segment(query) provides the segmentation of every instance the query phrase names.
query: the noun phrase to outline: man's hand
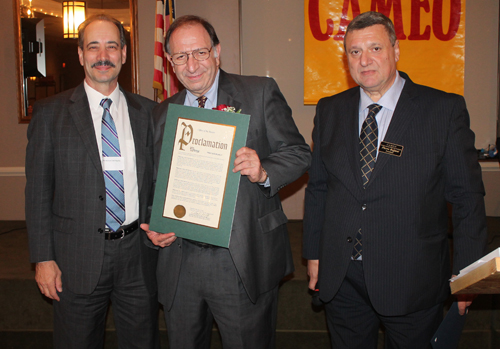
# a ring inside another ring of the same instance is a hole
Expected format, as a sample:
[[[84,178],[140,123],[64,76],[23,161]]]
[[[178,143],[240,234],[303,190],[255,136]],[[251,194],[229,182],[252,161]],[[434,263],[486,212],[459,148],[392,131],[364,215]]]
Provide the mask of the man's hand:
[[[461,295],[456,295],[458,303],[459,314],[462,315],[467,314],[465,313],[469,310],[467,309],[472,303],[472,301],[478,296],[475,294],[465,294]],[[457,275],[453,275],[454,278]],[[450,285],[451,287],[451,282]]]
[[[36,263],[36,272],[35,279],[42,294],[51,299],[59,301],[60,299],[57,292],[63,292],[62,285],[61,276],[62,274],[56,262],[54,260]]]
[[[309,277],[309,289],[313,290],[314,291],[316,287],[317,281],[318,283],[318,278],[319,260],[308,260],[307,267],[307,273]]]
[[[246,147],[241,147],[236,153],[236,158],[234,162],[234,167],[233,171],[234,173],[238,172],[242,175],[246,175],[251,182],[253,183],[257,182],[261,183],[265,182],[267,178],[267,174],[261,165],[259,157],[254,149]]]
[[[149,224],[142,224],[140,225],[141,229],[145,231],[148,237],[153,243],[155,245],[164,248],[162,247],[167,247],[171,245],[176,239],[175,233],[173,233],[163,234],[152,231],[149,230]]]
[[[468,308],[477,295],[457,295],[459,314],[462,315],[466,314],[468,312]]]

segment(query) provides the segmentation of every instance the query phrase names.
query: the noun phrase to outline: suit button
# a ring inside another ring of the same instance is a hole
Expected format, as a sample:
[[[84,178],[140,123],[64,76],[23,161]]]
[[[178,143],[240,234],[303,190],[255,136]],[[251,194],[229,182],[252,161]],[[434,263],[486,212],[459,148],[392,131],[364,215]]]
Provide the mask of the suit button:
[[[99,200],[101,201],[105,200],[104,199],[102,195],[99,195]]]
[[[105,231],[101,228],[99,228],[98,231],[99,233],[103,233]]]
[[[368,205],[364,204],[363,203],[362,208],[363,211],[366,210],[367,206]]]
[[[352,243],[352,238],[350,237],[348,237],[347,240],[348,243]]]

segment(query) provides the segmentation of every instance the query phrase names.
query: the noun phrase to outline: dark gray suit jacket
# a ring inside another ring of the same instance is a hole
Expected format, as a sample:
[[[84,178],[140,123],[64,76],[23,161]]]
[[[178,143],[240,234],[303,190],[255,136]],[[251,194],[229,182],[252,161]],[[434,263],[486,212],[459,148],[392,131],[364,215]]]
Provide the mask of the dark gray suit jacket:
[[[363,267],[366,286],[375,311],[387,316],[402,315],[430,307],[442,301],[449,295],[450,261],[448,238],[448,202],[453,205],[454,246],[453,251],[453,273],[457,274],[459,270],[482,256],[485,247],[486,233],[483,184],[474,144],[474,135],[469,126],[469,117],[463,97],[413,83],[405,73],[399,73],[406,81],[384,141],[404,146],[401,157],[380,153],[368,185],[364,190],[361,180],[358,111],[360,92],[359,87],[320,100],[317,106],[313,135],[314,149],[309,182],[306,190],[303,257],[307,259],[319,259],[320,299],[330,301],[339,289],[350,262],[354,239],[359,228],[363,230]]]
[[[245,177],[241,179],[239,189],[229,249],[230,253],[243,284],[251,300],[255,301],[259,295],[276,287],[282,278],[293,271],[293,264],[286,224],[288,220],[282,210],[278,192],[281,188],[299,178],[309,167],[311,159],[310,149],[298,131],[291,116],[291,111],[277,85],[273,79],[229,74],[221,70],[220,75],[217,103],[232,106],[251,116],[246,146],[256,151],[270,179],[270,188],[265,188],[256,183],[252,183]],[[182,238],[177,238],[176,242],[169,247],[160,249],[158,266],[159,300],[169,310],[175,295],[182,254]],[[168,99],[155,108],[153,113],[155,120],[155,159],[159,157],[168,107],[169,103],[184,104],[186,93],[185,89]]]
[[[28,230],[31,262],[55,260],[62,272],[63,287],[80,294],[89,294],[94,290],[100,276],[104,253],[105,203],[106,193],[100,158],[91,114],[83,83],[77,87],[35,103],[33,117],[28,129],[28,141],[26,160],[26,219]],[[131,126],[135,144],[140,216],[138,222],[145,222],[148,218],[148,207],[151,194],[153,177],[153,130],[151,112],[156,103],[146,98],[122,90],[127,100]],[[141,261],[146,283],[151,294],[156,292],[155,271],[158,252],[141,243],[142,256]],[[140,232],[143,243],[147,238],[146,233]]]

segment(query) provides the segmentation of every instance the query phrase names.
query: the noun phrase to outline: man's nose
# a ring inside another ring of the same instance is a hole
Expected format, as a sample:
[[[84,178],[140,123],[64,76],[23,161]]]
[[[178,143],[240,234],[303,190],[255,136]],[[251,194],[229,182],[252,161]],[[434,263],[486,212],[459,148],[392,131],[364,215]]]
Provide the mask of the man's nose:
[[[199,63],[194,57],[192,53],[190,54],[188,54],[187,59],[186,66],[188,70],[188,71],[192,72],[196,71],[199,65]]]
[[[109,55],[106,49],[104,48],[102,49],[100,49],[97,56],[99,61],[104,61],[109,60]]]
[[[372,60],[371,57],[370,53],[366,51],[362,51],[360,55],[360,63],[362,66],[366,66],[370,64]]]

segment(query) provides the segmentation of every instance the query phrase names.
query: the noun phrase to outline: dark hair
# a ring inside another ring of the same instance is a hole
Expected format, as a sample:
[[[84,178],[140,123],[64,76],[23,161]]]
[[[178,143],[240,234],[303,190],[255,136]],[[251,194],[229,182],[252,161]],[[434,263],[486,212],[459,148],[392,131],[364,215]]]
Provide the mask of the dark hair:
[[[192,15],[186,15],[175,19],[169,28],[166,34],[165,41],[165,50],[171,55],[169,41],[172,34],[175,30],[183,26],[199,24],[203,26],[209,35],[211,42],[211,46],[214,47],[219,44],[219,40],[216,33],[214,28],[209,22],[202,18],[198,16]]]
[[[115,24],[119,31],[120,35],[120,44],[122,49],[126,44],[126,39],[124,29],[121,23],[116,19],[112,17],[105,14],[96,14],[86,19],[78,28],[78,45],[83,51],[84,39],[84,32],[87,26],[93,22],[98,21],[107,21]]]
[[[383,14],[378,12],[370,11],[361,14],[354,18],[350,23],[347,28],[346,32],[344,36],[344,49],[346,49],[346,39],[348,34],[353,31],[362,29],[373,26],[379,24],[383,25],[387,32],[390,41],[393,47],[395,44],[397,39],[394,26],[391,20]]]

